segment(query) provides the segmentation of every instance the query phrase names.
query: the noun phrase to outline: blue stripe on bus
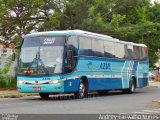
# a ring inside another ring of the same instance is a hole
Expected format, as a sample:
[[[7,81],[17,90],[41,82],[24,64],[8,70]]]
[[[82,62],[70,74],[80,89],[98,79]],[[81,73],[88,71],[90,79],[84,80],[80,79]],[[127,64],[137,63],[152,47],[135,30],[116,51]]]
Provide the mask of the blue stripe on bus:
[[[107,89],[105,90],[114,89],[122,89],[122,82],[120,78],[90,78],[89,81],[89,88],[87,89],[92,90],[104,90]]]
[[[105,90],[116,89],[122,89],[122,80],[119,78],[88,78],[88,90],[103,90],[107,89]],[[74,92],[78,91],[79,85],[79,79],[73,80],[75,79],[71,79],[69,80],[65,80],[64,83],[64,92]]]

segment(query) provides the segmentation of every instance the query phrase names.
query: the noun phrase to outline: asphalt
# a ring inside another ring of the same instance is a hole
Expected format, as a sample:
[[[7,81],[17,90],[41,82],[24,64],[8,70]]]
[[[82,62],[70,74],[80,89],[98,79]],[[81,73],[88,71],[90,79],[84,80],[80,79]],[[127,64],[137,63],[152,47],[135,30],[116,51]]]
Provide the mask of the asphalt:
[[[25,114],[91,114],[120,113],[138,113],[136,114],[144,113],[142,114],[160,113],[160,111],[159,104],[153,103],[152,100],[154,100],[160,97],[159,93],[160,89],[160,88],[154,87],[145,87],[140,89],[136,89],[136,90],[135,94],[124,94],[123,95],[121,91],[116,91],[110,92],[107,94],[103,96],[96,94],[89,95],[87,98],[81,99],[74,99],[73,96],[69,96],[51,95],[49,99],[45,100],[42,99],[38,96],[29,96],[17,98],[1,98],[0,101],[0,113],[4,113]]]
[[[149,86],[151,86],[155,87],[160,88],[160,81],[149,81]],[[160,97],[156,99],[152,101],[152,102],[160,104]]]

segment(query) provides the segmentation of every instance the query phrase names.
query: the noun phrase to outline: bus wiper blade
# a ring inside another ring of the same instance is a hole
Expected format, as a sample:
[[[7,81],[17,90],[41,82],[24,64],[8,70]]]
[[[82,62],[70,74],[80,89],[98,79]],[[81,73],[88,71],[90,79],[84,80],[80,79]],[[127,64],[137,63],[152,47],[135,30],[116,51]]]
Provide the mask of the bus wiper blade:
[[[37,72],[38,70],[38,63],[40,62],[41,65],[43,70],[46,74],[47,75],[49,75],[49,71],[48,71],[40,57],[40,54],[38,50],[36,57],[37,57]]]
[[[49,75],[49,71],[48,70],[45,66],[42,60],[40,58],[38,59],[41,64],[42,68],[46,74],[47,75]]]
[[[38,72],[38,67],[39,61],[41,65],[43,70],[46,74],[47,76],[49,73],[49,72],[45,66],[43,62],[40,58],[40,55],[39,50],[36,54],[36,58],[34,58],[29,66],[28,66],[27,70],[28,72],[31,68],[34,62],[37,64],[37,70]],[[27,72],[27,74],[28,74],[28,73]]]

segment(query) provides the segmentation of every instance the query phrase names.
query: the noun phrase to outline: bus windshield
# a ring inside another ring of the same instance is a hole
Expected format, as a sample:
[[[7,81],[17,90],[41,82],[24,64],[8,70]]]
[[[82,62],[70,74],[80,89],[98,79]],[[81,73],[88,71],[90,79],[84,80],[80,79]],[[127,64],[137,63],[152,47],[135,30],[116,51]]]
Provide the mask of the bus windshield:
[[[19,66],[19,68],[18,73],[21,74],[36,75],[40,75],[44,74],[46,75],[51,74],[55,74],[62,73],[63,54],[64,48],[65,38],[66,37],[62,36],[51,37],[31,37],[25,38],[21,48],[21,50],[18,64]]]

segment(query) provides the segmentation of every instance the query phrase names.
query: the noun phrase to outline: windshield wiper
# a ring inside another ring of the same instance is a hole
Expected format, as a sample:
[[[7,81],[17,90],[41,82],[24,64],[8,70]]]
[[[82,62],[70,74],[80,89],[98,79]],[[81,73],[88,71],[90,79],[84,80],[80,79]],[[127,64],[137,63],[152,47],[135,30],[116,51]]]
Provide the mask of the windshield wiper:
[[[43,70],[46,74],[47,76],[49,73],[49,72],[45,66],[42,60],[41,61],[39,50],[36,54],[36,58],[34,58],[29,66],[28,66],[27,70],[30,70],[34,62],[37,64],[37,72],[38,70],[39,65],[38,65],[40,61],[41,66]]]

